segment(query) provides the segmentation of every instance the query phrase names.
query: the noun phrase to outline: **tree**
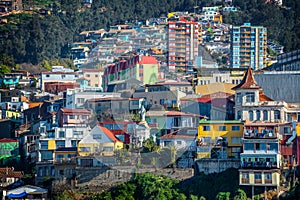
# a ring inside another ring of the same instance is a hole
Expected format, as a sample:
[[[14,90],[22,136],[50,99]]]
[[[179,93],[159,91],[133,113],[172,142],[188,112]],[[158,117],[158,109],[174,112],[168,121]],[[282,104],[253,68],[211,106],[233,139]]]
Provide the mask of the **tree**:
[[[235,195],[233,199],[236,200],[247,200],[247,196],[245,192],[246,191],[241,190],[243,189],[238,189],[235,193]]]
[[[216,197],[216,200],[230,200],[230,192],[219,192]]]
[[[161,148],[151,139],[149,138],[143,142],[143,148],[142,152],[144,153],[155,152],[153,151],[157,151]]]

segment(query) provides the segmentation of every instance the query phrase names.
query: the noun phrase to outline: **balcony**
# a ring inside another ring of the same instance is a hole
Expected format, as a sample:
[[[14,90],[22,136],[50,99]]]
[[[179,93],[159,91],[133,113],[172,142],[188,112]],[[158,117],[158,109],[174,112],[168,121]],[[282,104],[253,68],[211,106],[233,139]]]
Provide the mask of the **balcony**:
[[[273,130],[266,130],[262,132],[256,132],[256,130],[246,130],[244,133],[244,138],[259,139],[265,138],[268,139],[274,139],[278,138],[278,133]]]
[[[54,160],[54,164],[59,165],[72,165],[76,164],[76,160],[73,156],[73,158],[63,158]]]
[[[277,168],[277,162],[264,162],[266,161],[261,162],[257,161],[252,161],[254,162],[248,161],[250,162],[242,162],[241,167],[244,168]]]
[[[270,179],[266,179],[264,180],[265,184],[272,184],[272,180]]]
[[[242,183],[244,184],[248,184],[249,182],[249,178],[242,178]]]
[[[255,179],[255,184],[261,184],[262,183],[262,179]]]

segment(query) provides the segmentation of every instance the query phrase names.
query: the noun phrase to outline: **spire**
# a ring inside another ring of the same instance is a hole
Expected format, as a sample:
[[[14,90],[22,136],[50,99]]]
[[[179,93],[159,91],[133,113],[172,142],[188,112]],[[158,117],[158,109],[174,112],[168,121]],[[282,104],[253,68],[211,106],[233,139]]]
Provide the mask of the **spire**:
[[[242,79],[241,83],[236,86],[232,88],[233,90],[242,89],[261,89],[261,88],[257,83],[254,78],[254,76],[253,76],[251,67],[249,67],[243,78],[243,81]]]

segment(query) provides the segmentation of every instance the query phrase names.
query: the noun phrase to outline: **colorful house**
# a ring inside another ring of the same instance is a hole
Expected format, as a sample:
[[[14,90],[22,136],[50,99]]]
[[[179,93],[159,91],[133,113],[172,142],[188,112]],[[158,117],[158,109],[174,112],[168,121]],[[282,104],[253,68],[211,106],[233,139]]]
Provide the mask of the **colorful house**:
[[[19,162],[20,158],[19,149],[19,141],[17,140],[5,138],[4,138],[0,140],[0,165],[5,166],[12,166],[12,164],[18,164],[15,162]]]
[[[122,142],[117,138],[115,136],[111,131],[104,127],[99,126],[95,126],[90,133],[89,133],[79,142],[78,147],[78,152],[79,156],[109,156],[113,156],[115,150],[122,149],[123,147],[123,142]]]
[[[145,84],[153,84],[157,82],[158,80],[158,72],[159,66],[157,61],[155,57],[151,56],[142,56],[140,61],[137,65],[136,79],[141,81]]]
[[[197,158],[239,158],[240,153],[242,150],[242,146],[241,142],[243,135],[243,122],[238,120],[226,120],[222,121],[212,120],[202,120],[199,122],[198,133]]]

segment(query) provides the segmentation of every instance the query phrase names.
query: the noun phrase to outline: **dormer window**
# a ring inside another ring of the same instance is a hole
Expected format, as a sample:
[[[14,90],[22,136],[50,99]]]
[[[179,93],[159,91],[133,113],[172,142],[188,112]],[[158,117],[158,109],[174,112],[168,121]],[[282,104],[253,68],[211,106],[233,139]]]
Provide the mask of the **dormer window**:
[[[246,102],[254,102],[255,100],[255,96],[254,92],[247,92],[246,95]]]

